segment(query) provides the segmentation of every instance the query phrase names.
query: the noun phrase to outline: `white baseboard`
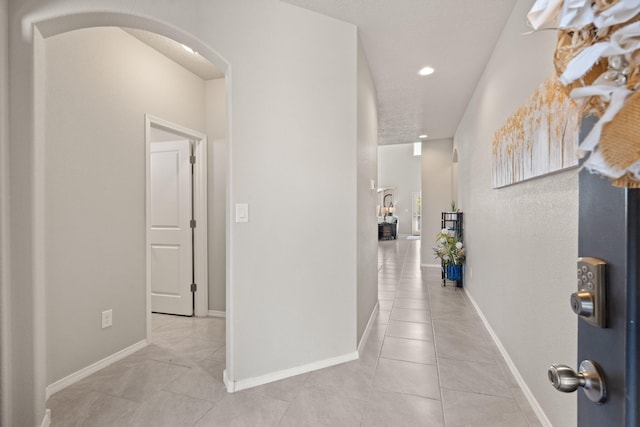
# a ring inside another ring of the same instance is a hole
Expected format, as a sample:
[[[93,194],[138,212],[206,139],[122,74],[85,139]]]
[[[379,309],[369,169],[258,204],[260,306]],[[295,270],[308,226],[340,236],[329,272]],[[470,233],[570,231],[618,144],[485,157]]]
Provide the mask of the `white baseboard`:
[[[545,427],[553,427],[550,421],[537,401],[516,367],[509,355],[476,302],[470,294],[466,290],[462,289],[474,307],[506,362],[511,372],[519,385],[541,424]]]
[[[372,326],[374,323],[375,318],[379,311],[379,301],[377,301],[375,306],[371,314],[364,332],[358,344],[357,350],[359,355],[361,349],[366,343],[369,337]]]
[[[45,415],[41,424],[40,427],[50,427],[51,423],[51,410],[46,408]]]
[[[212,310],[208,310],[208,317],[226,318],[226,312],[224,311]]]
[[[293,368],[283,370],[255,377],[248,378],[236,381],[231,380],[228,376],[226,369],[223,372],[223,381],[229,393],[232,393],[288,378],[305,373],[356,360],[360,357],[357,351],[355,352],[319,361]]]
[[[235,384],[229,380],[226,367],[223,371],[223,382],[228,393],[233,393],[236,391],[234,387],[235,387]]]
[[[442,269],[442,268],[441,264],[421,264],[421,267],[432,268]]]
[[[67,376],[47,386],[45,391],[47,401],[51,395],[77,382],[102,369],[132,354],[148,345],[148,341],[145,339],[98,361]]]

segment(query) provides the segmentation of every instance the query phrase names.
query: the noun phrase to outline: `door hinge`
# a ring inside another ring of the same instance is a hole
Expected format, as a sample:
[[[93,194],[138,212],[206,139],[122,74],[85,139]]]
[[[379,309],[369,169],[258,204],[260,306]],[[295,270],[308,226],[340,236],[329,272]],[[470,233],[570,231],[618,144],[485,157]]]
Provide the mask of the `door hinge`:
[[[194,219],[190,220],[190,228],[196,228],[196,221],[197,220]]]
[[[191,292],[196,292],[197,290],[197,284],[193,283],[191,285]]]
[[[196,162],[196,156],[194,155],[190,155],[190,162],[191,164],[195,164]]]

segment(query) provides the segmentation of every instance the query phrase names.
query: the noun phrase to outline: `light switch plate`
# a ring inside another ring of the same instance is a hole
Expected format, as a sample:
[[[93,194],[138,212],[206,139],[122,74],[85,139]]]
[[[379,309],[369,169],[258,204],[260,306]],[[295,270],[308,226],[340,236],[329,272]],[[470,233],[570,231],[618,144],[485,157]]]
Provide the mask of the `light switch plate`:
[[[243,204],[240,203],[236,204],[236,222],[239,223],[244,223],[249,222],[248,204],[242,203]]]
[[[102,312],[102,328],[112,327],[113,314],[112,310],[111,309]]]

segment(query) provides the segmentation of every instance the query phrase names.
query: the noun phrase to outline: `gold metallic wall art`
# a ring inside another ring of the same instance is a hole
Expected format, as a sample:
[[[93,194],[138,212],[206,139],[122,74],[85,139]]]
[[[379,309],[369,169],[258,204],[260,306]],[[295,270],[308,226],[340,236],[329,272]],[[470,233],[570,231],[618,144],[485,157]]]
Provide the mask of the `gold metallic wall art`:
[[[579,111],[576,104],[567,94],[566,90],[554,75],[541,84],[530,97],[527,103],[519,108],[494,135],[492,159],[492,188],[498,188],[572,167],[577,166],[578,160]]]

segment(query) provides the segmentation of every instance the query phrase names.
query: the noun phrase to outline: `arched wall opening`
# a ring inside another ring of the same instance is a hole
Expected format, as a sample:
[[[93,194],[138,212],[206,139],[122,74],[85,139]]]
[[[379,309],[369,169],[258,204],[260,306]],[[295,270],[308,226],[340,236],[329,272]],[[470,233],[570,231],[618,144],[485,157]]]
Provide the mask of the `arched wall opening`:
[[[451,179],[452,199],[458,206],[458,186],[459,182],[458,175],[458,152],[457,147],[454,147],[452,157],[452,172]]]
[[[51,167],[51,149],[46,145],[53,126],[47,111],[51,106],[47,104],[46,89],[47,79],[46,58],[49,41],[78,30],[99,29],[103,31],[123,26],[151,31],[190,46],[205,58],[214,63],[225,72],[225,80],[222,84],[222,90],[227,92],[225,103],[228,110],[231,99],[229,95],[231,74],[229,64],[214,50],[186,32],[160,22],[135,16],[113,13],[86,13],[88,14],[70,15],[39,22],[33,25],[33,32],[30,39],[34,50],[34,82],[33,101],[34,105],[33,126],[34,132],[33,145],[34,219],[33,236],[34,258],[34,299],[38,308],[34,311],[35,385],[36,394],[46,390],[45,400],[49,393],[67,385],[69,379],[74,382],[98,369],[87,370],[86,366],[91,365],[98,360],[102,361],[104,355],[121,355],[108,363],[112,363],[125,355],[148,344],[150,327],[150,308],[146,302],[141,305],[139,295],[136,312],[142,309],[137,320],[123,317],[120,327],[126,330],[135,331],[133,335],[116,339],[107,335],[100,338],[100,343],[76,342],[79,348],[85,347],[91,353],[61,368],[55,360],[69,360],[67,356],[53,354],[49,349],[63,347],[57,338],[66,333],[58,329],[56,335],[50,333],[50,314],[56,310],[72,317],[77,313],[71,301],[67,304],[51,304],[52,293],[49,284],[48,267],[56,263],[57,251],[47,251],[51,246],[51,211],[52,199],[49,191],[52,177],[46,173]],[[86,144],[74,140],[78,147],[67,147],[78,155],[77,161],[64,164],[64,156],[53,160],[58,161],[58,171],[67,168],[77,170],[80,165],[94,161],[99,165],[109,161],[103,157],[99,159],[86,158]],[[226,155],[223,164],[225,171],[229,170],[230,139],[227,135],[223,142],[226,147],[217,153]],[[227,330],[227,355],[233,351],[233,337]],[[131,219],[117,218],[117,208],[112,213],[115,223],[125,224]],[[56,388],[49,387],[70,371],[73,373]],[[111,171],[114,177],[126,174],[123,167]],[[140,130],[144,129],[143,116],[136,118],[136,125]],[[96,222],[96,229],[110,227],[104,221]],[[68,209],[77,209],[71,196],[67,204]],[[228,240],[229,236],[228,227],[224,223],[222,232]],[[107,128],[116,129],[125,127],[113,122]],[[142,283],[138,282],[132,292],[139,294]],[[222,193],[224,210],[226,210],[225,195],[228,191],[225,187]],[[81,127],[89,124],[79,119],[74,126]],[[101,197],[101,188],[95,188],[96,200]],[[78,288],[78,304],[82,302],[82,289]],[[114,159],[130,165],[131,160],[126,158]],[[144,171],[144,163],[137,165],[133,170]],[[91,352],[92,347],[101,347],[102,353]],[[107,123],[113,118],[106,114],[101,118]],[[230,306],[225,314],[230,321],[232,315]],[[203,132],[208,131],[205,118],[203,126],[199,126]],[[118,270],[118,265],[104,270],[111,272]],[[104,256],[104,254],[94,253],[87,258]],[[113,274],[113,280],[123,280],[117,274]],[[140,199],[136,198],[129,201],[134,204],[138,204]],[[229,128],[227,115],[224,119],[226,128]],[[144,148],[144,133],[141,133],[143,145],[138,148]],[[91,109],[91,102],[86,103],[85,108]],[[114,311],[114,326],[116,321],[117,311]],[[103,97],[103,104],[109,104],[108,100]],[[82,182],[82,176],[78,176],[78,182]],[[110,298],[106,295],[101,295],[105,300]],[[58,318],[66,316],[58,312]],[[117,262],[127,262],[123,258]],[[77,260],[79,266],[83,260]],[[88,101],[91,97],[86,93]],[[111,152],[107,149],[103,154]],[[229,280],[225,284],[229,288]],[[127,341],[130,345],[122,344]],[[40,401],[36,406],[41,407]],[[230,368],[231,361],[226,368]],[[111,111],[116,112],[117,107]],[[126,185],[119,187],[125,189]],[[63,199],[57,201],[64,203]]]

